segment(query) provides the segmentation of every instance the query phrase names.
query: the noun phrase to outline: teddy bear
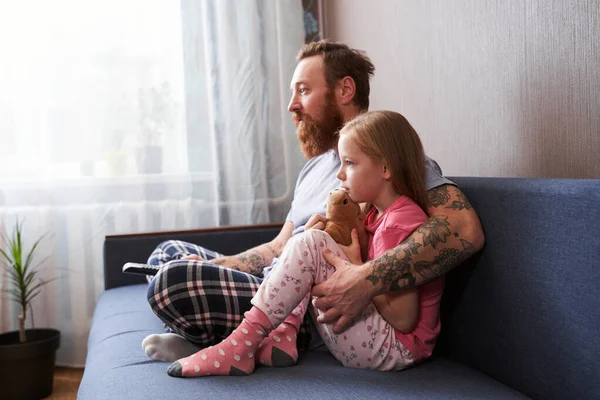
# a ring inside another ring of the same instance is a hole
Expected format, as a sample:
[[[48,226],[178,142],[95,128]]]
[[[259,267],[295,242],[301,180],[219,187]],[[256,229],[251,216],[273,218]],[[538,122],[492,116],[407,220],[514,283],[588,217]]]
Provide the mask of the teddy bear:
[[[353,201],[345,191],[341,189],[335,189],[329,193],[326,208],[326,215],[327,221],[324,226],[323,230],[329,234],[337,244],[348,246],[351,244],[351,233],[352,229],[356,228],[358,232],[362,260],[365,260],[367,255],[367,234],[363,224],[366,217],[359,204]]]

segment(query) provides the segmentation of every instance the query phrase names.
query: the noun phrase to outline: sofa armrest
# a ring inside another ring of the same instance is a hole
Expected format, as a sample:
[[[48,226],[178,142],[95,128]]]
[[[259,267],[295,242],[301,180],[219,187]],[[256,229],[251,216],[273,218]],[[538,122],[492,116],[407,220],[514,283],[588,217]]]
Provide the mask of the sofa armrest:
[[[104,246],[104,280],[105,290],[117,287],[147,282],[143,275],[126,274],[122,272],[122,266],[127,262],[136,262],[145,263],[150,255],[157,245],[166,240],[180,240],[190,242],[224,254],[235,254],[271,240],[281,231],[282,223],[245,226],[220,227],[196,230],[176,231],[115,235],[109,235],[105,237]]]

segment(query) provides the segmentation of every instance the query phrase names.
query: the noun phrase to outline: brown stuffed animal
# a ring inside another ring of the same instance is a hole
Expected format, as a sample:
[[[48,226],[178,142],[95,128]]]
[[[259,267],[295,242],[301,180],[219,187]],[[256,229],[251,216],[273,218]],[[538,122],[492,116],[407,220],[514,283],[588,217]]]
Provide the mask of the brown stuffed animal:
[[[324,229],[334,240],[337,243],[344,246],[349,246],[351,243],[351,233],[352,229],[356,228],[358,232],[362,258],[365,261],[367,253],[367,235],[364,226],[365,213],[361,209],[359,204],[350,199],[346,191],[339,189],[335,189],[329,193],[326,209],[326,216],[327,220]]]

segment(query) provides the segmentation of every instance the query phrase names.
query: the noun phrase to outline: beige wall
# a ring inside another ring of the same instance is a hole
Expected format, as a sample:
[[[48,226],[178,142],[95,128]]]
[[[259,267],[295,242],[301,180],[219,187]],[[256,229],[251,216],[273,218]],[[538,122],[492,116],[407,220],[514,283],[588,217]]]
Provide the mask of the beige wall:
[[[447,175],[600,178],[600,0],[503,0],[325,0],[326,36],[367,51],[376,66],[376,74],[372,82],[371,109],[393,109],[405,115],[421,135],[427,152],[439,162]]]

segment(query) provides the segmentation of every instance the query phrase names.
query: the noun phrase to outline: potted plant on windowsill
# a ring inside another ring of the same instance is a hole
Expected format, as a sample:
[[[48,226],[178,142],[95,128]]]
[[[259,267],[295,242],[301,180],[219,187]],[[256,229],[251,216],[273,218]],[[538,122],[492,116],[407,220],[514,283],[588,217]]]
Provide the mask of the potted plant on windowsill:
[[[28,252],[24,250],[22,235],[22,224],[17,220],[11,236],[2,238],[6,245],[6,249],[0,249],[0,261],[8,281],[12,287],[2,289],[10,298],[18,303],[20,308],[19,320],[19,330],[11,332],[0,334],[0,392],[3,399],[38,399],[49,396],[52,392],[55,358],[55,354],[60,344],[60,331],[53,329],[37,328],[25,329],[27,313],[31,308],[31,302],[40,292],[43,286],[51,281],[43,281],[38,275],[39,271],[32,263],[37,246],[45,235],[41,237],[36,241]]]
[[[136,151],[136,164],[140,173],[158,173],[162,172],[163,155],[163,144],[165,136],[173,129],[175,124],[176,104],[173,98],[169,82],[162,82],[159,86],[155,86],[148,89],[140,89],[138,93],[138,101],[140,122],[139,135],[139,145]]]
[[[127,139],[137,137],[138,122],[138,111],[132,96],[125,92],[119,95],[110,98],[110,103],[106,111],[106,121],[102,128],[104,161],[106,162],[106,172],[110,177],[126,175],[129,171],[129,167],[130,159],[134,158],[131,152],[131,147]]]

